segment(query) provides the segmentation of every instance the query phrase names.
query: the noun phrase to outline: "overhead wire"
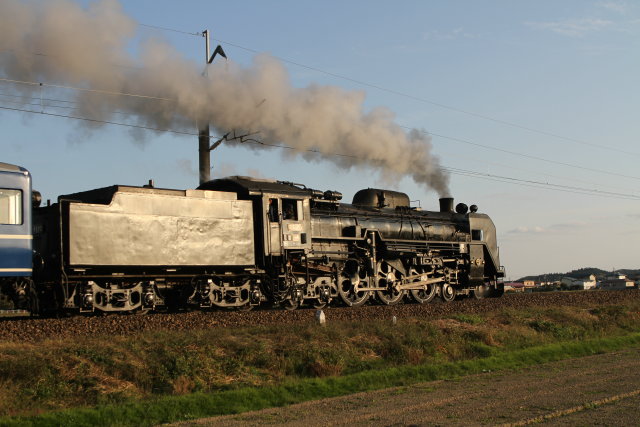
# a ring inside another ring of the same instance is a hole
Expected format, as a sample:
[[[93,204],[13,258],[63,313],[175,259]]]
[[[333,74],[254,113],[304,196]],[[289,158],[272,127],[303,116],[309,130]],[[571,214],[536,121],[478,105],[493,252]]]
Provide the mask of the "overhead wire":
[[[473,112],[460,109],[426,99],[330,72],[281,57],[273,56],[279,60],[297,66],[362,85],[431,104],[443,108],[525,130],[539,133],[566,140],[620,152],[626,154],[638,155],[638,154],[616,149],[612,147],[604,146],[524,126]],[[425,134],[475,146],[486,149],[500,151],[508,154],[565,166],[633,179],[640,179],[636,177],[552,160],[485,145],[462,139],[422,130]],[[183,135],[198,136],[198,133],[178,131],[110,121],[93,119],[84,117],[57,114],[41,111],[26,110],[15,108],[0,107],[9,110],[26,112],[120,126],[126,126],[160,132],[166,132]],[[553,187],[564,187],[577,191],[585,191],[611,195],[637,197],[634,195],[627,195],[620,193],[606,192],[599,190],[581,189],[577,187],[561,186],[554,184],[538,182],[471,171],[460,172],[454,169],[448,171],[452,173],[504,181],[517,181],[534,185],[545,185]],[[80,90],[109,95],[128,96],[174,102],[172,99],[154,96],[60,85],[48,84],[0,78],[0,81],[51,87],[61,89]],[[183,31],[171,28],[145,24],[138,24],[145,27],[185,34],[193,36],[204,36],[200,33]],[[244,142],[258,143],[262,145],[284,149],[299,150],[293,147],[277,144],[270,144],[254,140],[249,140]],[[213,38],[215,40],[254,53],[260,53],[253,49],[230,42]],[[51,108],[74,108],[38,103],[29,103],[26,105],[32,105]],[[329,155],[348,157],[356,157],[339,153],[329,153]],[[328,154],[314,149],[303,150],[319,154]],[[74,102],[61,100],[47,99],[56,102]],[[32,53],[36,55],[49,56],[43,53]],[[114,113],[123,114],[127,113],[115,111]],[[407,129],[413,129],[406,126],[400,126]]]
[[[423,130],[417,130],[426,135],[430,135],[474,146],[501,152],[512,155],[530,159],[549,163],[574,168],[594,172],[637,180],[640,180],[640,177],[617,173],[595,168],[587,167],[545,158],[504,149],[473,142],[462,138],[452,137]],[[399,126],[406,129],[414,129],[404,126]]]
[[[513,184],[557,191],[570,192],[576,194],[588,195],[606,197],[630,200],[640,200],[640,196],[629,194],[609,192],[595,189],[589,189],[564,185],[547,183],[539,181],[529,180],[490,174],[456,168],[446,167],[442,167],[441,169],[450,173],[458,175],[469,176],[501,182],[508,182]],[[97,123],[129,127],[159,132],[166,132],[180,135],[191,136],[200,136],[200,133],[158,128],[147,126],[116,122],[77,116],[64,115],[47,112],[0,106],[0,109],[21,112],[37,114],[61,118],[80,120]],[[296,151],[301,151],[325,155],[345,157],[357,159],[361,159],[360,157],[342,153],[328,153],[322,152],[316,149],[301,149],[282,144],[277,144],[267,143],[253,139],[248,139],[241,142],[244,143],[257,144],[265,146]],[[210,139],[214,138],[218,139],[220,136],[209,136]]]
[[[507,164],[489,160],[483,160],[482,165],[485,166],[497,166],[501,168],[505,168],[533,174],[538,176],[542,176],[564,180],[585,184],[598,186],[613,189],[632,192],[637,190],[626,187],[615,186],[587,180],[553,174],[545,171],[536,170],[525,168],[511,164]],[[459,152],[453,153],[449,151],[441,149],[437,151],[439,155],[447,154],[453,156],[457,159],[465,159],[470,160],[477,164],[477,158],[469,156]]]
[[[351,82],[356,84],[428,104],[444,109],[494,122],[500,124],[555,138],[622,154],[631,155],[640,157],[640,153],[630,151],[591,142],[527,126],[471,111],[459,108],[406,93],[339,74],[331,72],[272,54],[273,57],[283,62],[336,78]],[[138,23],[139,26],[166,31],[201,37],[203,36],[203,32],[190,32],[173,28],[148,24]],[[238,48],[256,54],[263,52],[236,43],[216,38],[212,38],[214,41]],[[44,53],[33,53],[31,54],[42,56],[50,56]],[[135,67],[123,66],[129,68],[137,68]]]
[[[524,184],[529,184],[539,186],[551,187],[557,189],[576,191],[582,192],[582,194],[591,193],[605,196],[618,196],[630,199],[640,200],[640,195],[629,194],[606,191],[595,189],[589,189],[578,187],[551,183],[542,181],[522,179],[480,172],[448,167],[449,168],[443,168],[451,173],[458,174],[465,174],[471,176],[483,177],[516,182]]]
[[[504,153],[520,157],[573,168],[636,180],[640,180],[640,177],[617,173],[595,168],[587,167],[545,158],[482,144],[460,138],[448,136],[424,130],[417,130],[426,135],[434,136],[453,141]],[[100,94],[117,95],[155,100],[160,100],[170,102],[176,102],[175,100],[168,98],[149,95],[111,91],[99,89],[91,89],[73,86],[49,84],[37,82],[0,78],[0,82],[5,82],[17,84],[22,84],[34,86],[59,88],[83,91],[87,91]],[[407,126],[399,125],[402,129],[415,129]]]
[[[152,25],[148,24],[138,23],[139,26],[167,31],[189,35],[202,37],[203,36],[202,32],[190,32],[176,29],[167,27]]]
[[[93,89],[74,86],[51,84],[39,82],[27,81],[4,78],[0,78],[0,81],[11,83],[45,87],[49,87],[61,89],[75,90],[109,95],[141,98],[164,101],[175,102],[175,100],[164,97],[132,93],[114,91],[103,89]]]
[[[139,125],[123,123],[77,116],[65,115],[41,111],[30,110],[10,107],[0,106],[0,109],[12,111],[44,115],[61,118],[65,118],[83,121],[105,124],[127,127],[130,127],[159,132],[165,132],[179,135],[198,136],[200,135],[198,133],[174,130],[172,129],[160,128],[156,128],[148,126]],[[220,138],[216,136],[209,136],[209,138]]]
[[[519,129],[552,137],[559,139],[597,148],[640,157],[640,153],[633,152],[599,144],[546,131],[504,120],[471,111],[466,110],[406,93],[339,74],[327,71],[316,67],[310,66],[275,55],[271,55],[275,58],[283,62],[333,77],[392,94],[435,106],[444,109],[486,120]],[[217,42],[238,48],[256,54],[262,52],[238,44],[220,39],[212,38]]]

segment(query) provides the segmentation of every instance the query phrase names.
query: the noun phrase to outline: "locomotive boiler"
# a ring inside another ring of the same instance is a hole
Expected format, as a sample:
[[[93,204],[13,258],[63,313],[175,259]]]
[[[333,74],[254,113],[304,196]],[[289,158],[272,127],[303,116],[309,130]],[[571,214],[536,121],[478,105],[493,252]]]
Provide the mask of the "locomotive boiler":
[[[356,193],[351,204],[341,203],[342,195],[335,191],[317,191],[295,183],[230,176],[205,183],[195,190],[171,190],[152,187],[113,186],[62,196],[50,206],[33,209],[33,273],[17,279],[4,278],[3,290],[34,312],[143,312],[154,309],[221,308],[247,309],[271,303],[291,310],[303,304],[320,307],[333,302],[355,307],[370,302],[392,305],[406,300],[424,304],[438,298],[448,303],[458,296],[491,297],[501,295],[504,270],[500,265],[495,228],[489,217],[459,203],[453,210],[453,198],[442,199],[439,211],[424,211],[411,207],[406,193],[369,188]],[[17,298],[15,288],[23,295]]]

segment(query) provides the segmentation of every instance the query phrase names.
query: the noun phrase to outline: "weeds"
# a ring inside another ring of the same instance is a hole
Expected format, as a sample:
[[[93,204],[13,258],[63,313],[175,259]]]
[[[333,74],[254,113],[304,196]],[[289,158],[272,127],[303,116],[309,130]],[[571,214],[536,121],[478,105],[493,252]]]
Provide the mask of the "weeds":
[[[0,415],[32,414],[53,409],[112,404],[136,405],[141,399],[154,401],[169,396],[183,396],[190,405],[213,392],[255,398],[247,387],[259,387],[266,394],[286,392],[283,398],[260,397],[271,405],[300,399],[293,384],[305,384],[304,396],[318,397],[368,389],[374,382],[378,386],[421,378],[425,380],[444,374],[460,375],[466,372],[536,363],[548,357],[576,353],[576,343],[580,344],[579,352],[590,354],[599,350],[586,344],[588,340],[628,335],[630,331],[640,331],[639,304],[632,306],[616,306],[584,310],[573,308],[532,308],[481,314],[457,314],[449,318],[432,320],[400,319],[396,326],[383,321],[356,324],[335,322],[320,328],[311,322],[293,329],[274,326],[230,329],[218,328],[188,332],[159,332],[130,337],[84,338],[72,341],[46,341],[36,344],[0,343]],[[548,348],[529,353],[529,348]],[[511,354],[519,354],[518,359],[511,359]]]

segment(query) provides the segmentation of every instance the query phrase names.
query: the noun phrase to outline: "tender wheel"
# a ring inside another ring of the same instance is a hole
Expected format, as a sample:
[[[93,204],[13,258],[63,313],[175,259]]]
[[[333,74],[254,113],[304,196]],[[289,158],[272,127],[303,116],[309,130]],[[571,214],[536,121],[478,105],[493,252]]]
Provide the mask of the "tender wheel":
[[[33,317],[39,316],[41,314],[40,311],[39,298],[35,283],[31,282],[31,286],[29,288],[29,306],[30,316]]]
[[[387,288],[386,290],[377,291],[376,293],[378,298],[383,304],[392,305],[399,303],[402,299],[404,295],[404,291],[398,290],[394,284],[400,280],[401,280],[402,274],[385,261],[381,261],[378,265],[377,282],[377,286]]]
[[[440,295],[442,300],[447,303],[452,301],[455,299],[456,295],[456,290],[450,284],[446,283],[441,285],[440,290]]]
[[[282,305],[285,310],[291,311],[297,309],[299,306],[299,301],[294,299],[288,299],[284,301],[283,301]]]
[[[254,305],[253,305],[249,302],[247,302],[247,303],[237,307],[237,310],[243,312],[251,311],[253,309]]]
[[[313,308],[317,309],[321,309],[325,307],[327,304],[327,302],[317,299],[318,300],[314,300],[312,304]]]
[[[338,293],[343,302],[348,306],[362,306],[369,298],[372,292],[368,291],[361,290],[368,287],[368,283],[366,271],[359,264],[356,260],[348,260],[343,267],[338,278]]]

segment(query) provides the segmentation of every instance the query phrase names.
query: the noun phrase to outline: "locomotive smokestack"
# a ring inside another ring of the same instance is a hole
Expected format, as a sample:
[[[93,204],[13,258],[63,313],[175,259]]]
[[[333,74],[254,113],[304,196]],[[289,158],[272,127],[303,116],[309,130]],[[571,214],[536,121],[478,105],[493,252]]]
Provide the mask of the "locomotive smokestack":
[[[454,199],[450,197],[444,197],[446,198],[441,198],[439,199],[440,205],[440,212],[444,212],[448,213],[453,212],[453,209]]]

